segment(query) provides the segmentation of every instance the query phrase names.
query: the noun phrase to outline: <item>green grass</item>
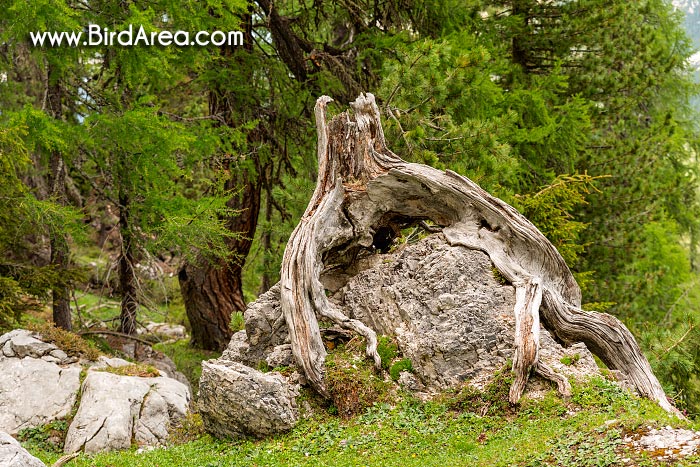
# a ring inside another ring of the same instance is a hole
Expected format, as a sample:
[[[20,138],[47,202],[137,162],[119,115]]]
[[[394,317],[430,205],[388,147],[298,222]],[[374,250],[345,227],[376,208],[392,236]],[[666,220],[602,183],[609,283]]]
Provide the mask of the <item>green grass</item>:
[[[456,404],[448,399],[424,404],[405,398],[393,405],[379,403],[365,410],[361,415],[345,420],[322,413],[302,421],[291,433],[260,441],[222,441],[204,435],[190,442],[138,454],[134,451],[81,456],[71,462],[71,467],[194,467],[273,466],[437,466],[441,467],[478,465],[535,467],[544,466],[592,466],[601,467],[623,465],[622,458],[631,457],[637,465],[665,465],[649,457],[628,451],[621,441],[625,433],[635,431],[640,425],[693,427],[689,423],[672,418],[651,402],[628,395],[604,380],[595,380],[591,384],[575,387],[571,401],[563,401],[552,391],[541,401],[524,401],[517,410],[481,416],[471,411],[455,410]],[[700,457],[696,456],[675,464],[681,466],[699,465]],[[59,455],[35,451],[47,463],[54,462]],[[482,402],[489,398],[481,395]]]

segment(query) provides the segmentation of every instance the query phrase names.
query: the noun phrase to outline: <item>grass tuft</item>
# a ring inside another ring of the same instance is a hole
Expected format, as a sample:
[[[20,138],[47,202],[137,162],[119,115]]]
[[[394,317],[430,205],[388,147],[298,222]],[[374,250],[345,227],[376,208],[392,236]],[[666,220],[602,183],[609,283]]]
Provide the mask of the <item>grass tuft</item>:
[[[96,361],[100,353],[91,342],[74,333],[55,327],[53,323],[44,323],[42,324],[31,324],[27,326],[28,329],[41,335],[43,340],[54,344],[68,355],[73,357],[84,358],[91,361]]]
[[[109,367],[96,370],[97,371],[102,371],[122,376],[154,377],[160,377],[160,371],[151,365],[140,363],[134,363],[132,364],[116,367]]]

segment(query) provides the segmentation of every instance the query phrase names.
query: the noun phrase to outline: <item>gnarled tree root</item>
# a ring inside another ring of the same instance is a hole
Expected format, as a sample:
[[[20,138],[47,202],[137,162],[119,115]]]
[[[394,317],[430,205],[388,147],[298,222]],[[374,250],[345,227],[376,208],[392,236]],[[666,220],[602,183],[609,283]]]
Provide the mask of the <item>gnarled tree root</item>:
[[[347,318],[328,301],[319,278],[326,264],[349,263],[358,251],[372,247],[377,238],[405,226],[429,220],[442,227],[448,243],[484,251],[504,277],[516,286],[516,330],[513,369],[516,377],[509,394],[512,403],[519,401],[532,370],[556,382],[560,392],[570,394],[568,381],[538,361],[540,315],[548,330],[564,343],[583,342],[611,368],[623,372],[639,393],[655,401],[666,410],[681,415],[670,403],[632,335],[620,321],[607,314],[580,310],[581,298],[580,289],[558,251],[529,221],[508,204],[492,196],[467,178],[450,171],[441,171],[428,166],[404,162],[386,147],[378,110],[373,95],[362,95],[351,104],[353,112],[345,112],[326,122],[325,107],[331,99],[325,96],[318,99],[315,110],[318,139],[319,174],[316,189],[304,214],[289,240],[282,264],[281,305],[289,330],[295,360],[310,382],[321,394],[328,395],[323,379],[325,354],[316,316],[324,317],[365,337],[367,341],[367,353],[379,367],[375,333],[359,321]]]

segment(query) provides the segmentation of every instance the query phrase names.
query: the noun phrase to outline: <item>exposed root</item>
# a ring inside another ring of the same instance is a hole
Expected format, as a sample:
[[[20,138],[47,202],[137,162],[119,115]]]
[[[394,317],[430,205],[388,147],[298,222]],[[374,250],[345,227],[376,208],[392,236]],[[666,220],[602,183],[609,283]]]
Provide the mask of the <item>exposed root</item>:
[[[516,328],[515,333],[515,348],[513,360],[513,370],[515,377],[509,392],[509,401],[513,404],[517,403],[525,389],[531,369],[537,365],[538,360],[540,323],[539,322],[539,309],[542,299],[542,289],[539,279],[533,278],[524,284],[516,285],[516,303],[514,308]]]
[[[546,379],[554,382],[557,386],[558,391],[561,396],[567,398],[571,396],[572,390],[567,377],[556,372],[541,361],[539,361],[534,369],[536,373]]]

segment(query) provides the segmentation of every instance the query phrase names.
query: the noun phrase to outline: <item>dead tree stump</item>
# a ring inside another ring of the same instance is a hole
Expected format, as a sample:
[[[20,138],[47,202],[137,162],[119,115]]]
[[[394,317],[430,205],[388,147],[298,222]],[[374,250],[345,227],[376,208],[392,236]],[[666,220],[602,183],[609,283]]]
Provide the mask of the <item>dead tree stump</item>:
[[[325,350],[316,317],[324,317],[367,338],[366,354],[380,367],[375,332],[359,321],[346,317],[328,299],[319,278],[324,268],[350,263],[361,250],[383,247],[403,228],[429,220],[441,227],[448,242],[485,252],[504,277],[516,287],[516,328],[513,364],[515,380],[510,390],[511,403],[519,401],[532,370],[556,382],[560,392],[566,395],[571,391],[568,381],[538,361],[540,318],[547,329],[565,344],[584,342],[609,368],[622,371],[641,395],[655,401],[667,411],[681,415],[670,403],[633,336],[619,320],[608,314],[582,311],[580,289],[561,255],[536,227],[511,206],[486,192],[471,180],[451,171],[441,171],[425,165],[405,162],[387,148],[377,106],[373,94],[358,96],[351,109],[326,122],[325,108],[332,99],[324,95],[318,99],[315,109],[319,165],[317,185],[305,212],[290,238],[283,258],[281,278],[281,305],[289,330],[295,360],[314,388],[323,395],[328,395],[324,380]]]

